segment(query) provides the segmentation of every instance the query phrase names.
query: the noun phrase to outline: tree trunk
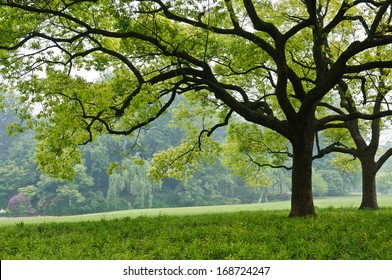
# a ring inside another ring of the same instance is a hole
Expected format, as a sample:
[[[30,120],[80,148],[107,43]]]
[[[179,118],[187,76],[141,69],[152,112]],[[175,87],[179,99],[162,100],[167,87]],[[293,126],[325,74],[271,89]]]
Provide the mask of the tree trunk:
[[[313,202],[312,187],[312,164],[313,142],[313,134],[310,132],[305,130],[300,138],[296,141],[292,141],[293,149],[292,188],[291,211],[288,217],[300,217],[315,216],[316,214]]]
[[[377,169],[375,166],[375,162],[374,164],[364,160],[365,161],[361,161],[362,169],[362,201],[360,206],[359,209],[368,209],[377,210],[378,208],[376,186],[376,179]]]
[[[261,191],[260,196],[258,202],[258,203],[262,203],[263,201],[267,203],[268,201],[267,192],[267,188],[263,187],[262,189],[261,187]]]

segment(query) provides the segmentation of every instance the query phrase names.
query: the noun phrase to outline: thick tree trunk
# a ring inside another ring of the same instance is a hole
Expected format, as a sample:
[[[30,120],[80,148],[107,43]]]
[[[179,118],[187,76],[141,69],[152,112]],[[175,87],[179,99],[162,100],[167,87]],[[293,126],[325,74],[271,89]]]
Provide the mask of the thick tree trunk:
[[[370,209],[377,210],[378,208],[376,188],[376,179],[377,169],[374,164],[370,163],[367,161],[362,162],[361,160],[362,168],[362,201],[360,206],[359,209]]]
[[[313,141],[313,135],[309,132],[305,131],[300,139],[292,142],[293,148],[293,157],[292,182],[291,213],[290,211],[289,217],[300,217],[315,216],[316,214],[313,202],[312,187],[312,163]]]

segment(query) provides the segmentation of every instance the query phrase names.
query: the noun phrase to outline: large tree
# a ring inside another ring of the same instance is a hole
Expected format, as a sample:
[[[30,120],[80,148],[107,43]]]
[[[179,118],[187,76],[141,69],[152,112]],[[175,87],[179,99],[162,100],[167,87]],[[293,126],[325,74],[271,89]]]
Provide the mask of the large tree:
[[[319,156],[332,152],[337,152],[347,154],[352,156],[360,161],[362,176],[362,201],[359,209],[378,209],[376,182],[376,176],[378,172],[385,163],[392,155],[392,148],[384,148],[380,147],[382,139],[382,129],[390,127],[390,119],[381,120],[377,119],[369,121],[363,121],[356,119],[342,124],[330,124],[331,131],[326,133],[333,141],[327,146],[319,150]],[[335,108],[330,104],[326,105],[337,113],[344,115],[356,112],[362,107],[366,110],[370,110],[373,114],[377,114],[381,112],[383,104],[390,106],[389,101],[391,99],[392,87],[389,70],[381,68],[370,71],[364,75],[357,75],[347,84],[341,83],[340,91],[341,97],[341,108]],[[352,93],[348,93],[349,89]]]
[[[185,95],[210,111],[211,120],[208,125],[200,128],[201,133],[193,141],[207,143],[207,150],[200,143],[192,145],[189,138],[181,149],[171,150],[186,156],[171,155],[171,159],[185,158],[193,163],[190,156],[198,150],[208,154],[215,147],[207,138],[215,129],[228,122],[231,116],[238,115],[247,121],[269,128],[287,138],[292,147],[292,200],[290,216],[302,216],[315,215],[312,192],[312,153],[315,132],[331,122],[351,121],[357,118],[374,119],[392,113],[386,109],[374,114],[353,112],[343,115],[318,113],[318,107],[327,94],[339,95],[335,88],[350,75],[376,68],[392,68],[390,45],[392,40],[392,30],[390,26],[392,1],[386,0],[313,1],[309,0],[266,1],[238,0],[175,1],[155,0],[115,1],[104,0],[91,1],[0,1],[0,42],[4,64],[3,73],[9,78],[18,78],[22,101],[38,111],[35,116],[46,120],[38,125],[40,145],[39,161],[47,163],[43,166],[47,172],[68,173],[70,164],[80,157],[75,151],[78,144],[93,140],[95,135],[104,131],[115,134],[128,134],[150,123],[164,113],[179,95]],[[111,72],[108,78],[92,84],[79,77],[75,77],[77,68]],[[356,59],[358,55],[371,54],[376,47],[387,46],[383,60],[373,60],[371,55],[367,61],[358,63]],[[195,126],[189,132],[195,135]]]

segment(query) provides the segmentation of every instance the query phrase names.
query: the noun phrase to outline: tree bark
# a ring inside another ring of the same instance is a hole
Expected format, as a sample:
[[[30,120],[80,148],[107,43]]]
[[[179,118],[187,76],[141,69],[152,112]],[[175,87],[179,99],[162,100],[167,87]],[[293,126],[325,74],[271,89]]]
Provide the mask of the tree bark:
[[[367,160],[361,161],[362,169],[362,201],[359,209],[366,209],[377,210],[379,207],[377,202],[376,179],[377,169],[375,165],[371,161]]]
[[[295,139],[297,140],[292,141],[293,149],[292,183],[291,211],[288,217],[301,217],[314,216],[316,215],[313,201],[312,186],[312,164],[313,142],[313,132],[306,130]]]

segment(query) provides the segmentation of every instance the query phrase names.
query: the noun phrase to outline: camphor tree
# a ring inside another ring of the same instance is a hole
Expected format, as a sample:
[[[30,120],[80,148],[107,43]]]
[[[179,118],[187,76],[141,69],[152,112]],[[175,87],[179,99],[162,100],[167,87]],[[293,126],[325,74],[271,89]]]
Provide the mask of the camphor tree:
[[[332,152],[337,152],[347,154],[352,156],[360,161],[362,176],[362,201],[359,209],[378,209],[376,183],[376,176],[379,170],[392,155],[392,148],[383,149],[380,145],[382,128],[390,126],[390,117],[384,120],[376,119],[369,121],[363,121],[356,119],[340,124],[330,125],[331,130],[325,133],[332,142],[321,150],[319,146],[319,156]],[[367,110],[374,114],[380,113],[384,104],[388,107],[391,99],[392,89],[392,85],[390,81],[390,73],[389,69],[379,68],[361,75],[351,76],[352,80],[347,83],[341,82],[340,92],[341,96],[341,108],[337,108],[329,104],[327,106],[338,114],[344,115],[358,111],[360,106],[365,106]]]
[[[180,146],[159,154],[154,162],[172,176],[179,176],[178,169],[214,155],[218,145],[209,137],[214,130],[227,123],[232,116],[239,116],[247,121],[273,130],[290,141],[292,152],[292,199],[290,216],[315,216],[312,192],[312,155],[315,132],[332,123],[350,121],[357,118],[374,119],[389,115],[391,111],[382,109],[379,113],[350,112],[344,115],[319,113],[319,104],[328,93],[339,99],[338,86],[350,76],[377,68],[392,68],[390,47],[392,36],[390,24],[392,2],[388,0],[372,0],[318,1],[302,0],[270,1],[234,0],[176,1],[154,0],[119,1],[107,0],[83,1],[47,0],[43,1],[0,1],[1,26],[0,45],[4,77],[19,86],[22,115],[28,124],[30,111],[35,110],[34,118],[30,118],[37,128],[39,145],[38,158],[44,171],[64,176],[72,174],[71,165],[79,160],[77,145],[90,141],[99,133],[129,134],[153,121],[164,113],[179,95],[184,95],[200,117],[205,121],[203,127],[187,125],[188,136]],[[79,70],[111,71],[110,79],[103,79],[92,83],[77,75]],[[368,60],[358,62],[356,58],[371,53],[379,46],[388,46],[381,61],[370,55]],[[161,175],[158,167],[150,173],[156,176]]]

